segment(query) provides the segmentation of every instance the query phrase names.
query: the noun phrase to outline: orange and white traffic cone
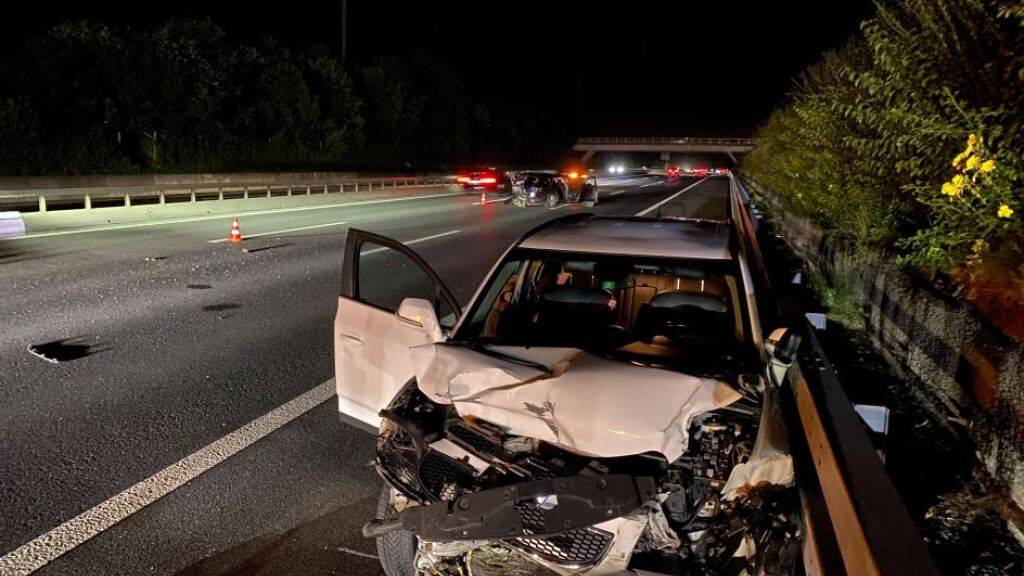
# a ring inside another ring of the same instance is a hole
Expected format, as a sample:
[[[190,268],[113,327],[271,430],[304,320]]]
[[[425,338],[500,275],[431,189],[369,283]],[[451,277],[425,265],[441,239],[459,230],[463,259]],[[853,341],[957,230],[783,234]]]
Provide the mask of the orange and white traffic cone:
[[[485,191],[482,191],[481,194],[481,204],[486,204],[486,195]]]
[[[239,219],[237,216],[232,218],[232,222],[231,229],[227,241],[230,243],[239,243],[243,242],[243,238],[240,231]]]

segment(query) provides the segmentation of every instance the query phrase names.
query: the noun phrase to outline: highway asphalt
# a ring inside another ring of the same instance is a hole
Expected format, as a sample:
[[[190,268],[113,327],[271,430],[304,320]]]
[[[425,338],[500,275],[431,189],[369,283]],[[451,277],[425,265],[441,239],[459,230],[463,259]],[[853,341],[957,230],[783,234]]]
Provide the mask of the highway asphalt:
[[[465,303],[498,256],[523,232],[552,217],[582,210],[580,206],[518,209],[499,202],[480,203],[479,193],[438,195],[458,190],[431,190],[427,198],[241,216],[245,250],[220,241],[228,233],[229,217],[0,242],[0,274],[5,296],[0,302],[0,563],[0,574],[14,574],[40,553],[47,561],[61,542],[87,534],[90,538],[39,568],[36,574],[379,574],[373,543],[360,537],[359,527],[373,515],[380,482],[372,469],[373,437],[338,422],[334,398],[316,399],[309,410],[203,467],[190,460],[179,466],[201,471],[183,478],[187,482],[121,520],[119,514],[135,497],[106,506],[118,521],[110,526],[68,521],[101,508],[106,499],[175,470],[174,465],[256,421],[298,397],[316,393],[333,376],[331,328],[336,305],[342,250],[347,228],[358,227],[410,242]],[[602,186],[600,205],[588,211],[600,214],[662,214],[722,217],[728,182],[723,178],[666,180],[651,176]],[[42,352],[65,356],[54,364],[28,352],[29,346],[49,344]],[[398,272],[390,281],[397,290],[407,278]]]

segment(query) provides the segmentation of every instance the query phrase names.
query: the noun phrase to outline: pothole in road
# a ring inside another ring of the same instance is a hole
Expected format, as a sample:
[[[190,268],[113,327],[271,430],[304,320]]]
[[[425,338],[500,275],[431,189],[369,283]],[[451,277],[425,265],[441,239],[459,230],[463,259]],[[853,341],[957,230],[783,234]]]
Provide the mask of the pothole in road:
[[[98,345],[93,337],[77,337],[36,344],[29,345],[27,349],[29,353],[50,363],[68,362],[89,356],[107,350]]]
[[[236,309],[241,307],[239,304],[231,303],[222,303],[218,304],[215,304],[203,306],[202,310],[206,312],[222,312]]]

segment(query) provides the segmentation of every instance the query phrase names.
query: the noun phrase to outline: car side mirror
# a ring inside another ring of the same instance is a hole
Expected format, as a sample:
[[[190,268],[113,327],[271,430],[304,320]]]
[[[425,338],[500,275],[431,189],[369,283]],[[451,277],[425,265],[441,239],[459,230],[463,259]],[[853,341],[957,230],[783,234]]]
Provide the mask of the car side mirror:
[[[428,300],[417,298],[405,298],[396,312],[396,317],[402,322],[416,330],[428,336],[432,342],[440,342],[443,338],[442,328],[432,304]]]
[[[765,343],[765,348],[770,357],[777,362],[784,365],[789,365],[794,361],[801,342],[801,336],[792,330],[787,328],[779,328],[772,331]]]

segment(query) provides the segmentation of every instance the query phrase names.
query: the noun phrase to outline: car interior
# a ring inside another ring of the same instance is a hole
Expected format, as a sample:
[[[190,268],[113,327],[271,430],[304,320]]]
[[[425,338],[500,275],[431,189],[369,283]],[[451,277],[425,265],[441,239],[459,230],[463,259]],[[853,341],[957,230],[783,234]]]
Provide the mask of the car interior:
[[[692,354],[700,349],[742,342],[745,336],[735,275],[717,270],[708,270],[696,263],[645,263],[623,258],[580,259],[542,258],[519,261],[517,265],[505,265],[506,276],[495,279],[502,284],[500,290],[492,289],[483,309],[487,310],[480,334],[481,339],[510,343],[528,338],[536,345],[594,345],[638,355],[668,357]]]

